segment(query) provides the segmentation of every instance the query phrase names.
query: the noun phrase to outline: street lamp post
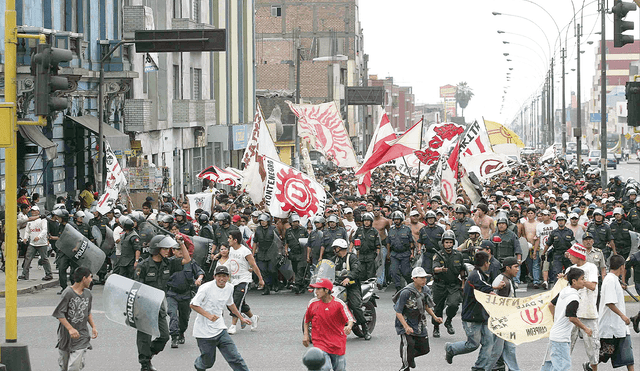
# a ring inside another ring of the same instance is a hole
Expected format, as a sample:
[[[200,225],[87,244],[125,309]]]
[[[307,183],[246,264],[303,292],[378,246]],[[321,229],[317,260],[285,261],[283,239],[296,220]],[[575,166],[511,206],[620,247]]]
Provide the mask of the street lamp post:
[[[580,57],[581,53],[580,51],[581,23],[576,24],[577,48],[577,94],[576,121],[577,119],[575,134],[577,146],[576,147],[576,155],[578,167],[580,173],[582,172],[581,165],[581,158],[582,144],[581,140],[582,134],[582,126],[581,122],[582,118],[581,97],[581,77]]]
[[[603,188],[605,188],[607,184],[607,120],[606,97],[607,74],[606,69],[606,50],[605,27],[606,8],[604,0],[600,3],[601,11],[601,59],[600,63],[601,67],[601,110],[601,126],[600,130],[601,154],[601,183]]]

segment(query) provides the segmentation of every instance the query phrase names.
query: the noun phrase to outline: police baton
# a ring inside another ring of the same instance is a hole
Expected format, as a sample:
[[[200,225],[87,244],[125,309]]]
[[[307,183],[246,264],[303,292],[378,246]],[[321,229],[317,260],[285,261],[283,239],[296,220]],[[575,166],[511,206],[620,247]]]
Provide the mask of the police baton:
[[[621,279],[619,277],[619,281],[623,289],[637,302],[639,302],[639,300],[628,290],[627,285],[623,283]]]

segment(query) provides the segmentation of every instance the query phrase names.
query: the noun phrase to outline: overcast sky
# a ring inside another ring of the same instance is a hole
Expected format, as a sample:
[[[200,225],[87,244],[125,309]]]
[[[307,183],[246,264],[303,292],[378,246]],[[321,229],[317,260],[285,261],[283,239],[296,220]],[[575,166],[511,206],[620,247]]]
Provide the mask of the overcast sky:
[[[570,92],[576,90],[577,82],[576,73],[570,70],[576,68],[576,40],[571,22],[573,13],[571,0],[392,0],[359,0],[360,20],[363,28],[365,53],[369,54],[369,73],[382,78],[393,75],[396,84],[412,86],[418,103],[440,103],[439,86],[466,81],[475,94],[464,113],[468,121],[481,118],[509,124],[532,94],[538,94],[549,65],[549,54],[555,57],[556,107],[561,109],[561,63],[558,31],[551,17],[557,22],[563,44],[567,34],[568,52],[566,61],[567,105]],[[597,0],[574,0],[576,11],[584,6],[583,24],[581,72],[582,78],[582,98],[585,102],[589,97],[595,70],[594,52],[601,36],[593,33],[600,31],[600,21],[597,15]],[[606,35],[612,39],[613,18],[608,14]],[[638,12],[629,14],[636,24],[634,35],[638,38]],[[506,78],[509,66],[513,68],[511,81],[507,83]],[[502,53],[510,53],[510,63]],[[491,12],[501,12],[503,16],[494,16]],[[609,0],[608,8],[612,8],[613,0]],[[503,107],[502,95],[506,96]],[[506,34],[497,34],[500,29]],[[513,43],[506,46],[503,41]],[[589,46],[588,41],[596,42]]]

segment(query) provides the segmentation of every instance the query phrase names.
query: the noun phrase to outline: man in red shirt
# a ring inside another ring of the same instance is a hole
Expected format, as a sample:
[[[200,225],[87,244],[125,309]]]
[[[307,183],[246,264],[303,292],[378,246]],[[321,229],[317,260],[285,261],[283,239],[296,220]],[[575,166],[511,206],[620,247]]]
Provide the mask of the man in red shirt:
[[[315,347],[323,351],[325,359],[324,365],[320,371],[346,371],[346,339],[348,334],[350,334],[354,322],[354,318],[344,302],[339,299],[333,297],[331,293],[333,286],[332,282],[327,279],[323,279],[318,282],[309,286],[314,287],[316,297],[309,302],[305,315],[304,322],[304,331],[303,346],[308,347],[310,342],[309,333],[309,323],[311,323],[312,329],[312,340]]]

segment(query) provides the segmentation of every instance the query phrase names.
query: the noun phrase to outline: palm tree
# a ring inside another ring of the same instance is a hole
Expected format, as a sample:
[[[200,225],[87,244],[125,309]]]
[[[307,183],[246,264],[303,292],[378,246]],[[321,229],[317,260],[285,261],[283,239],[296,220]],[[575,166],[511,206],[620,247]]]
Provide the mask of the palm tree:
[[[457,88],[455,96],[457,103],[462,109],[462,117],[464,117],[464,109],[467,107],[470,100],[474,95],[472,89],[468,86],[466,82],[461,82],[457,84]]]

